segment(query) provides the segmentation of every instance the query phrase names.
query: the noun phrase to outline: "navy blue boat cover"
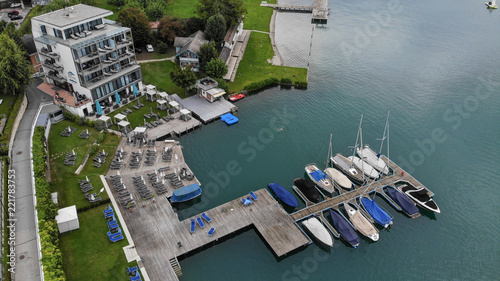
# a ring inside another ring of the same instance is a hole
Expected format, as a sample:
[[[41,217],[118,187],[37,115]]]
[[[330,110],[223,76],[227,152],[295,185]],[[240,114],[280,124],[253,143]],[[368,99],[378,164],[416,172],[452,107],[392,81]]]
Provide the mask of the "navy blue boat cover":
[[[365,197],[364,197],[360,200],[367,211],[372,217],[375,221],[384,227],[389,223],[392,221],[392,217],[389,214],[376,204],[374,200],[371,200]]]
[[[387,192],[391,199],[395,201],[407,214],[411,216],[419,212],[419,210],[411,200],[406,195],[401,193],[393,188],[387,188]]]
[[[268,184],[268,188],[270,188],[276,196],[280,199],[286,204],[292,207],[297,207],[298,203],[295,197],[288,191],[283,187],[277,183],[273,182],[273,183]]]
[[[346,241],[354,247],[354,246],[359,244],[360,243],[360,239],[358,235],[349,223],[339,214],[331,209],[330,208],[329,212],[333,222],[334,227],[342,236]]]
[[[317,181],[319,181],[326,178],[326,176],[322,171],[318,170],[315,171],[309,174]]]

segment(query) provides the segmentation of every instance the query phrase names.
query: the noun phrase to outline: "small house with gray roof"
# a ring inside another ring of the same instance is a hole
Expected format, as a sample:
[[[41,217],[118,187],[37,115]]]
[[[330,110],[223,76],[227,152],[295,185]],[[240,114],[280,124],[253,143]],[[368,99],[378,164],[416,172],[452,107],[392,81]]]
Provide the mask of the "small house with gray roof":
[[[191,69],[196,72],[200,71],[199,70],[199,52],[201,45],[209,42],[206,37],[205,33],[202,31],[198,31],[192,34],[188,37],[176,37],[174,42],[174,46],[176,49],[176,55],[179,59],[180,66],[184,69],[186,66],[191,65]]]

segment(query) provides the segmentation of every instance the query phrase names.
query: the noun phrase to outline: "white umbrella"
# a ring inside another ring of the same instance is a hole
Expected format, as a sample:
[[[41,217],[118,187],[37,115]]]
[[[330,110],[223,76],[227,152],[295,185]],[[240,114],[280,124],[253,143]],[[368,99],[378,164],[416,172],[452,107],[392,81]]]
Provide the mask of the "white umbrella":
[[[120,171],[117,171],[117,173],[120,177]],[[120,180],[121,180],[121,179],[120,178]]]
[[[95,198],[91,193],[90,198],[90,200],[93,201],[95,200]]]
[[[99,192],[98,197],[100,194],[101,193],[104,191],[104,186]]]

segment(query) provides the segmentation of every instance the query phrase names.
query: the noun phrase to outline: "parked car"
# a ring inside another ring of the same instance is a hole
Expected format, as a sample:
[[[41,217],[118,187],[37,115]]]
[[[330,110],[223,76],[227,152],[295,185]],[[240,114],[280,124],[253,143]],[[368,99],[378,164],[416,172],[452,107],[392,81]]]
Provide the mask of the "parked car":
[[[153,46],[151,45],[146,45],[147,52],[152,53],[150,52],[154,52]]]
[[[21,7],[21,3],[13,3],[9,6],[12,8],[14,8]]]
[[[18,20],[23,18],[23,16],[19,15],[13,15],[9,18],[13,21],[14,20]]]
[[[7,13],[9,18],[10,17],[13,15],[18,15],[19,13],[19,11],[17,10],[13,10],[11,11],[10,11]]]

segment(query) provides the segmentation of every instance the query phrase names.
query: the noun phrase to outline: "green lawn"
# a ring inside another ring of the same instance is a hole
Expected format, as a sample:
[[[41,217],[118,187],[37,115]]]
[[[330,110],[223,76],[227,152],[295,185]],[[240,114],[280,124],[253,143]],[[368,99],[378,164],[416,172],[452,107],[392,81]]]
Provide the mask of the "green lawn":
[[[107,18],[111,20],[117,20],[119,11],[118,7],[111,5],[107,3],[107,0],[95,0],[94,4],[93,5],[97,7],[113,11],[113,15],[106,17]]]
[[[6,118],[8,118],[11,111],[16,100],[18,96],[22,99],[22,95],[0,95],[0,100],[4,99],[3,100],[2,104],[0,106],[0,114],[5,114]]]
[[[244,25],[244,29],[251,30],[258,30],[266,32],[270,32],[270,20],[274,9],[267,7],[260,7],[261,0],[244,0],[245,6],[247,10],[247,14],[245,16]],[[276,0],[268,0],[267,3],[276,3]]]
[[[248,84],[273,77],[280,79],[285,78],[289,78],[294,82],[296,81],[307,82],[307,68],[300,68],[284,66],[274,66],[266,60],[272,59],[274,53],[271,44],[269,35],[264,33],[252,32],[243,58],[239,65],[235,80],[233,83],[229,83],[229,88],[230,92],[236,92],[241,90]]]
[[[59,198],[59,205],[63,207],[75,205],[79,208],[91,205],[79,188],[78,180],[83,180],[88,176],[94,188],[91,192],[98,193],[103,186],[101,181],[98,176],[102,174],[106,174],[112,159],[120,140],[118,136],[111,134],[107,134],[104,140],[100,145],[100,150],[104,149],[106,153],[109,153],[106,163],[99,168],[92,166],[93,162],[93,156],[90,157],[80,174],[76,176],[75,172],[82,163],[90,148],[98,136],[98,132],[93,128],[87,128],[93,134],[87,139],[81,139],[78,135],[88,127],[78,125],[69,121],[62,121],[52,125],[49,137],[50,168],[51,178],[50,186],[53,192],[57,191]],[[69,166],[64,165],[64,159],[67,152],[71,152],[73,148],[77,154],[75,165]],[[59,134],[68,126],[78,129],[69,137],[64,137]],[[104,200],[108,198],[107,193],[103,191],[100,195]]]
[[[100,206],[78,214],[80,227],[79,229],[61,235],[59,245],[63,255],[63,267],[67,280],[76,281],[101,280],[128,280],[129,276],[126,273],[126,267],[137,266],[136,261],[128,264],[122,248],[128,244],[126,239],[113,243],[108,239],[107,235],[108,229],[107,222],[103,215],[104,206]]]
[[[195,6],[198,2],[199,1],[187,0],[168,0],[167,3],[165,11],[165,15],[168,15],[176,18],[185,19],[193,17],[197,16],[194,12],[195,10]]]
[[[159,91],[165,91],[169,94],[177,93],[179,96],[183,97],[185,91],[181,88],[176,86],[172,81],[169,74],[171,70],[175,67],[175,63],[167,60],[168,61],[153,62],[140,64],[143,77],[143,84],[152,84],[156,86]]]
[[[173,47],[169,47],[167,53],[163,54],[159,53],[159,52],[156,46],[154,46],[155,50],[154,52],[150,53],[144,51],[141,53],[136,55],[138,61],[145,60],[159,59],[168,58],[174,56],[175,56],[175,48]]]

